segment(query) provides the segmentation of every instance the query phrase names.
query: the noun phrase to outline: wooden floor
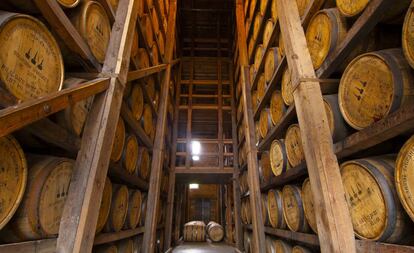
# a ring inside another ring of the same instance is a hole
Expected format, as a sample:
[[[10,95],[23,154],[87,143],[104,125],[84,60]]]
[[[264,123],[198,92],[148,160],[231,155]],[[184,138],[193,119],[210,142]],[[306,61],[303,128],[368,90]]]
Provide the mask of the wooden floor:
[[[215,243],[205,242],[201,243],[191,242],[184,242],[183,244],[178,246],[174,248],[172,252],[175,253],[232,253],[237,252],[234,247],[228,246],[227,244],[223,243]]]

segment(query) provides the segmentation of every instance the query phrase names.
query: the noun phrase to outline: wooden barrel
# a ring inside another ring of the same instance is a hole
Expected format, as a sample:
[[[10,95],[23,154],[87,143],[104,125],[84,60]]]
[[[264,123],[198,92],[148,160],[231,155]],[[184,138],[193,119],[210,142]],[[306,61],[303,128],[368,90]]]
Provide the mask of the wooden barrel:
[[[267,135],[269,131],[273,126],[272,120],[271,117],[271,113],[269,108],[265,108],[260,112],[259,125],[260,129],[259,127],[260,136],[264,139]]]
[[[287,225],[290,230],[296,232],[306,232],[309,230],[309,226],[306,220],[304,212],[302,199],[301,194],[301,190],[298,186],[294,185],[287,185],[283,187],[282,195],[283,201],[283,212],[285,219]]]
[[[249,16],[249,17],[253,17],[255,9],[256,9],[255,7],[257,3],[257,0],[250,0]]]
[[[326,59],[330,56],[343,40],[345,38],[347,31],[346,22],[345,18],[341,16],[336,8],[322,10],[316,13],[311,20],[306,31],[306,38],[309,51],[314,68],[317,69],[321,66]]]
[[[260,74],[257,85],[257,92],[258,100],[261,101],[262,101],[267,89],[267,86],[265,80],[264,73]]]
[[[10,97],[11,103],[16,103],[36,98],[58,91],[62,88],[64,73],[63,59],[58,45],[56,41],[45,25],[38,20],[28,15],[4,12],[0,12],[0,61],[2,66],[0,70],[0,77],[1,85],[7,92],[4,97]],[[4,106],[7,104],[0,103]]]
[[[250,232],[249,234],[246,230],[246,232],[244,232],[243,241],[245,253],[253,253],[252,248],[252,237]]]
[[[310,227],[316,234],[317,232],[317,226],[315,213],[314,206],[313,195],[309,178],[308,178],[303,182],[302,187],[302,196],[304,213]]]
[[[154,43],[154,36],[152,28],[151,19],[149,14],[143,14],[141,18],[141,23],[143,27],[145,38],[149,47],[151,48]]]
[[[224,231],[222,226],[216,222],[210,221],[206,227],[208,236],[213,242],[219,242],[223,239],[224,235]]]
[[[371,1],[367,0],[337,0],[336,3],[338,9],[344,17],[356,17],[360,15],[364,11]],[[400,17],[403,12],[406,11],[411,1],[412,0],[400,0],[394,2],[387,10],[384,14],[382,20],[387,22],[395,19],[396,18]]]
[[[277,5],[277,0],[268,0],[271,1],[271,7],[270,14],[272,19],[276,22],[278,20]]]
[[[263,16],[259,13],[257,13],[254,20],[253,27],[253,32],[252,36],[254,40],[257,40],[258,39],[258,35],[260,30],[261,22],[262,24]]]
[[[151,15],[153,27],[154,34],[158,34],[160,31],[160,23],[157,12],[156,11],[155,7],[152,7],[150,10],[150,11],[152,15]]]
[[[342,179],[344,186],[345,194],[350,212],[355,234],[358,238],[392,243],[404,241],[405,237],[412,232],[407,231],[408,227],[413,227],[408,221],[408,218],[400,205],[394,184],[395,156],[384,156],[371,158],[352,160],[344,163],[340,165]]]
[[[131,175],[136,173],[137,164],[138,158],[138,141],[135,135],[131,134],[130,134],[126,137],[125,144],[123,149],[122,158],[122,164],[124,169]]]
[[[267,200],[267,207],[269,219],[269,222],[273,228],[284,229],[286,228],[286,223],[283,214],[283,210],[282,195],[281,191],[280,191],[276,189],[272,189],[268,191]]]
[[[110,36],[111,32],[111,26],[109,18],[104,8],[99,2],[95,1],[82,1],[81,6],[75,9],[75,10],[71,15],[71,20],[74,25],[88,45],[92,53],[99,63],[103,63],[105,60],[106,53],[109,43]]]
[[[116,162],[120,160],[122,156],[126,133],[125,130],[125,125],[123,120],[120,116],[116,127],[115,135],[112,147],[112,151],[110,160],[113,162]]]
[[[93,253],[118,253],[118,248],[114,245],[106,244],[108,245],[102,245],[94,248]]]
[[[109,0],[109,2],[111,6],[111,7],[116,14],[116,12],[119,4],[119,0]]]
[[[162,32],[159,32],[157,35],[158,40],[160,49],[160,52],[161,56],[164,56],[165,52],[165,41],[164,36]]]
[[[260,63],[261,62],[264,55],[264,49],[263,44],[259,44],[256,49],[254,60],[254,67],[256,71],[259,71],[259,67]]]
[[[184,241],[200,242],[205,241],[205,232],[206,226],[204,222],[200,221],[191,221],[193,222],[189,222],[184,225]]]
[[[257,90],[254,90],[252,93],[252,106],[254,111],[256,111],[256,110],[258,106],[259,101],[258,100],[258,95]]]
[[[389,49],[361,55],[352,61],[346,69],[341,79],[339,89],[339,104],[341,112],[346,122],[355,129],[360,130],[385,117],[399,108],[413,101],[414,89],[414,81],[412,71],[404,58],[401,49]]]
[[[141,213],[139,225],[142,226],[146,225],[145,224],[146,215],[147,207],[147,194],[142,194],[142,200],[141,209]]]
[[[298,245],[297,245],[293,247],[292,252],[293,253],[310,253],[312,252],[308,249]]]
[[[397,192],[403,206],[410,217],[414,222],[414,199],[413,195],[414,189],[414,165],[414,136],[407,141],[399,152],[396,163],[395,176],[395,181]]]
[[[272,79],[275,72],[277,68],[281,62],[281,58],[279,58],[279,54],[278,49],[277,47],[274,47],[270,48],[266,55],[265,60],[264,70],[265,80],[268,85]]]
[[[110,213],[106,224],[105,225],[105,232],[119,232],[122,228],[125,222],[127,215],[128,210],[129,194],[128,189],[125,185],[121,185],[113,184],[113,188],[111,204]]]
[[[403,27],[402,36],[402,46],[404,54],[408,62],[413,69],[414,67],[414,17],[413,13],[414,7],[414,2],[412,2],[406,14]]]
[[[292,253],[292,247],[287,243],[281,240],[275,240],[274,244],[275,244],[276,253]]]
[[[282,75],[281,88],[282,97],[284,102],[287,106],[294,104],[293,89],[291,81],[291,73],[288,67],[286,66],[284,71]]]
[[[332,0],[296,0],[296,1],[298,8],[299,14],[303,23],[305,16],[308,12],[308,20],[315,15],[316,12],[324,6],[325,8],[334,7],[335,5],[334,1]],[[334,3],[329,3],[332,2]]]
[[[270,162],[269,152],[265,151],[266,152],[262,152],[259,164],[259,169],[261,177],[262,180],[264,184],[268,184],[269,183],[272,176],[272,172]]]
[[[151,48],[151,52],[153,63],[153,65],[158,65],[159,63],[159,57],[157,45],[158,44],[154,43]]]
[[[253,55],[254,51],[253,51],[255,43],[255,39],[251,38],[250,39],[248,45],[248,50],[249,58]]]
[[[146,49],[142,48],[139,48],[138,51],[136,59],[137,59],[138,64],[138,68],[140,69],[144,69],[149,67],[150,66],[150,62],[148,53],[147,53]]]
[[[250,64],[249,71],[250,80],[249,78],[250,84],[252,87],[253,83],[253,82],[255,78],[257,72],[255,68],[255,66],[253,63],[251,66]]]
[[[278,49],[281,60],[285,55],[284,46],[282,34],[281,32],[279,35],[278,45]]]
[[[151,162],[149,154],[147,148],[143,147],[142,146],[139,150],[138,159],[138,173],[141,178],[145,180],[148,180],[150,175],[150,170]]]
[[[153,76],[150,76],[146,81],[146,87],[145,85],[147,93],[150,98],[153,99],[155,98],[156,91],[155,84],[155,80]]]
[[[138,1],[137,4],[137,13],[139,18],[141,19],[145,13],[145,1]]]
[[[144,131],[148,136],[150,135],[153,127],[153,119],[151,106],[145,103],[143,111],[143,115],[142,119],[141,119]]]
[[[289,163],[292,167],[295,167],[302,163],[305,159],[304,154],[301,137],[300,129],[298,124],[292,124],[288,129],[286,133],[285,139],[286,155],[288,159]]]
[[[246,20],[245,24],[246,32],[246,39],[248,36],[249,32],[249,28],[251,24],[251,19],[249,16]]]
[[[33,1],[21,0],[3,0],[0,4],[1,9],[10,10],[17,9],[25,13],[30,13],[36,14],[40,13],[36,5]],[[62,7],[67,8],[74,8],[82,1],[80,0],[57,0],[57,1]]]
[[[245,208],[246,218],[247,224],[251,224],[252,222],[252,217],[251,208],[250,201],[247,197],[245,204]]]
[[[271,168],[274,175],[274,176],[278,176],[284,173],[288,168],[288,161],[286,151],[285,141],[283,139],[281,140],[277,140],[277,139],[272,142],[269,152]]]
[[[144,98],[142,89],[141,84],[137,83],[133,83],[132,85],[130,97],[129,95],[128,100],[128,104],[131,110],[133,116],[135,120],[139,121],[141,118],[143,113],[144,105]]]
[[[339,107],[338,96],[337,94],[333,94],[331,95],[327,95],[323,96],[323,99],[325,111],[327,115],[328,120],[328,124],[333,138],[333,141],[336,142],[341,140],[345,138],[349,133],[350,132],[344,119],[343,118]]]
[[[68,107],[64,110],[56,114],[56,119],[58,124],[62,126],[70,132],[77,136],[81,136],[88,114],[93,101],[93,96],[78,102]],[[64,81],[63,88],[69,88],[77,86],[86,80],[75,78],[69,78]]]
[[[274,27],[275,21],[271,18],[267,20],[266,23],[263,34],[263,45],[267,46],[268,42],[269,43]]]
[[[276,125],[279,124],[282,118],[286,111],[286,108],[283,101],[282,94],[280,91],[276,90],[272,93],[272,96],[270,102],[270,115],[272,123],[272,125]]]
[[[14,242],[26,240],[36,240],[42,238],[47,238],[54,237],[58,234],[60,222],[68,191],[74,165],[74,161],[64,158],[44,156],[27,155],[29,168],[26,189],[22,201],[13,218],[5,229],[2,238],[5,242]]]
[[[140,220],[141,211],[142,199],[142,195],[140,191],[138,190],[134,190],[130,189],[129,192],[129,198],[128,209],[126,219],[124,226],[124,229],[132,229],[136,228]]]
[[[259,143],[260,143],[262,139],[260,132],[260,123],[261,122],[257,121],[255,123],[255,139],[257,146],[258,144]]]
[[[131,57],[134,58],[137,56],[139,48],[139,34],[137,30],[135,28],[134,32],[132,45],[131,50]]]
[[[112,198],[112,184],[109,178],[107,177],[105,181],[104,190],[103,190],[101,202],[99,212],[98,219],[96,227],[96,231],[95,234],[96,234],[100,233],[103,229],[106,223],[109,216]]]
[[[261,202],[262,218],[263,223],[265,226],[270,225],[269,220],[267,205],[268,200],[267,199],[267,194],[263,193],[261,195]]]
[[[118,252],[121,253],[134,253],[135,247],[134,243],[135,244],[133,239],[124,239],[126,240],[122,240],[117,243],[118,248]]]
[[[0,230],[8,223],[16,211],[23,197],[26,188],[27,174],[28,174],[27,163],[24,152],[16,139],[13,136],[9,135],[8,136],[0,137],[0,164],[1,170],[0,177],[2,182],[0,185],[0,203],[2,203],[0,210]]]
[[[273,238],[269,236],[266,236],[265,241],[265,245],[266,253],[276,253],[276,251]]]

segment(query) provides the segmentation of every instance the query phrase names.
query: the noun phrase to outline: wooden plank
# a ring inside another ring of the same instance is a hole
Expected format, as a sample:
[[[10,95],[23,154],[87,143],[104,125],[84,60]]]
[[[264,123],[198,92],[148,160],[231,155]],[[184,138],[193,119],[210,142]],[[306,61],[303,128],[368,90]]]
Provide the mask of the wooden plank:
[[[144,227],[139,227],[137,228],[128,230],[124,230],[117,232],[107,233],[103,233],[99,234],[95,237],[94,244],[95,245],[99,245],[114,242],[128,238],[130,238],[140,234],[144,233]]]
[[[131,175],[126,172],[125,169],[123,169],[121,164],[111,164],[109,170],[108,169],[108,174],[118,182],[124,184],[128,185],[133,188],[137,188],[144,191],[147,191],[149,187],[147,182],[139,177],[135,175]]]
[[[242,97],[245,108],[243,113],[244,115],[245,133],[247,152],[248,176],[248,182],[251,193],[250,199],[250,203],[252,211],[253,237],[254,242],[253,245],[253,252],[257,252],[260,253],[265,252],[265,236],[262,215],[261,216],[262,211],[260,185],[257,154],[257,149],[255,143],[255,130],[253,118],[253,111],[251,95],[251,86],[249,82],[248,57],[247,53],[246,36],[244,19],[243,5],[242,0],[236,0],[236,19],[239,51],[240,57],[241,75]]]
[[[219,80],[193,80],[192,79],[192,84],[197,85],[218,85]],[[190,82],[191,80],[180,80],[181,84],[190,84]],[[222,84],[229,84],[231,83],[227,80],[222,80]]]
[[[294,180],[307,176],[307,172],[306,163],[304,162],[299,165],[293,168],[291,168],[285,172],[278,176],[272,178],[268,184],[261,187],[262,192],[266,192],[271,189],[282,186]]]
[[[414,251],[414,247],[412,246],[405,246],[401,245],[389,244],[364,240],[357,240],[356,242],[357,252],[360,253],[413,253]]]
[[[45,239],[33,241],[23,242],[19,243],[7,244],[0,245],[0,253],[26,253],[30,252],[37,253],[55,253],[56,251],[56,239],[54,238],[52,239]]]
[[[153,74],[158,73],[166,69],[167,68],[167,64],[159,64],[161,65],[153,66],[148,68],[131,71],[128,74],[128,78],[127,80],[128,82],[136,80],[149,76]]]
[[[351,28],[347,33],[345,39],[341,43],[335,50],[330,57],[327,58],[317,72],[317,76],[320,78],[327,78],[338,69],[338,67],[342,64],[344,60],[361,41],[363,41],[373,29],[377,23],[381,20],[383,16],[391,6],[395,2],[386,0],[371,0],[361,15],[356,21]]]
[[[96,94],[105,91],[109,85],[109,78],[98,78],[98,79],[69,88],[49,95],[45,95],[44,97],[26,102],[0,110],[0,137],[11,133],[27,125],[64,109],[78,102]]]
[[[56,0],[34,0],[34,4],[35,3],[45,19],[49,22],[48,23],[53,29],[60,37],[62,42],[72,51],[80,56],[84,60],[86,69],[90,72],[100,72],[102,68],[101,64],[99,63],[93,55],[87,44],[73,25]]]
[[[316,78],[299,15],[296,2],[285,0],[277,0],[280,24],[289,67],[292,72],[292,83],[297,89],[293,91],[296,110],[301,132],[303,146],[314,198],[314,204],[319,237],[322,252],[355,252],[355,239],[351,220],[345,196],[338,164],[333,149],[333,145],[325,111],[319,82],[311,81],[299,81],[305,78]]]
[[[218,167],[192,167],[188,169],[184,167],[176,167],[175,172],[177,174],[232,174],[234,173],[234,169],[231,167],[225,167],[222,169],[221,169]]]
[[[146,134],[139,122],[138,123],[132,115],[132,113],[124,101],[122,103],[121,109],[121,113],[122,117],[129,126],[131,129],[137,136],[140,142],[142,142],[145,146],[151,150],[152,150],[153,146],[153,144],[151,140]]]
[[[272,235],[289,240],[300,242],[311,246],[319,246],[319,244],[318,235],[295,232],[287,230],[275,229],[270,227],[266,227],[265,230],[266,233]]]
[[[65,206],[62,217],[57,244],[57,252],[72,253],[91,252],[102,194],[108,168],[111,151],[108,147],[112,146],[122,101],[123,92],[126,82],[129,63],[132,40],[132,36],[136,21],[137,17],[137,1],[127,0],[120,0],[109,44],[107,55],[103,69],[103,75],[111,77],[110,85],[106,92],[96,96],[85,126],[81,148],[74,169]]]
[[[151,168],[150,185],[148,193],[147,214],[145,221],[145,230],[142,251],[145,252],[155,252],[157,222],[157,215],[159,211],[159,202],[162,171],[164,158],[163,154],[165,147],[165,137],[167,121],[169,93],[169,87],[172,69],[171,65],[169,65],[166,70],[161,88],[159,111],[156,128],[156,132],[152,160]],[[173,60],[173,51],[175,43],[175,34],[176,20],[177,4],[177,0],[171,0],[170,5],[168,21],[168,29],[166,38],[165,53],[165,58],[167,64]]]

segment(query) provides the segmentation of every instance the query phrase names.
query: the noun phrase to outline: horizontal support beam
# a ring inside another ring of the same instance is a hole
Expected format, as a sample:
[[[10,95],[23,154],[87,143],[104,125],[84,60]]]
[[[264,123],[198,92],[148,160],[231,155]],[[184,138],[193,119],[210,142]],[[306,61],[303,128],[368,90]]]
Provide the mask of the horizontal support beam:
[[[148,68],[131,71],[128,74],[127,82],[128,80],[128,82],[143,78],[149,76],[153,74],[158,73],[166,69],[167,65],[168,64],[159,64],[161,65],[153,66]]]
[[[107,233],[98,234],[95,238],[94,243],[94,245],[97,245],[104,244],[120,240],[128,238],[144,233],[144,227],[139,227],[137,228],[128,230],[124,230],[119,232]]]
[[[16,253],[26,253],[30,252],[49,253],[55,253],[56,251],[56,239],[44,239],[42,240],[32,241],[17,243],[0,245],[0,252],[5,253],[11,252]]]

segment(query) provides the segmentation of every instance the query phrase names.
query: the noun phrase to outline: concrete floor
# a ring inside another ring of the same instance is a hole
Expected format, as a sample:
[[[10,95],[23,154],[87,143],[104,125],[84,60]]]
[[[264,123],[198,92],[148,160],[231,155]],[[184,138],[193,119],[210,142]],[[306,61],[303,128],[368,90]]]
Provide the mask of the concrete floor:
[[[201,243],[191,242],[184,242],[184,243],[174,248],[172,252],[175,253],[234,253],[236,252],[234,247],[228,246],[227,244],[223,243],[213,243],[205,242]]]

